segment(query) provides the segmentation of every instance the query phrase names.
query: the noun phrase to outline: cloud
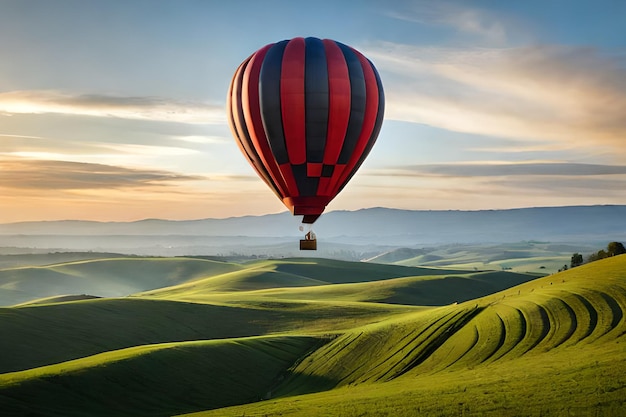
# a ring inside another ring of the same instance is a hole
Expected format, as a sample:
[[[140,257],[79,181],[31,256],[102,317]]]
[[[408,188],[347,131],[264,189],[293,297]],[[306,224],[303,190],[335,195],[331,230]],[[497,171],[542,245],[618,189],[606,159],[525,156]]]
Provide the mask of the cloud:
[[[6,134],[0,133],[0,137],[12,139],[16,138],[19,139],[43,139],[43,137],[39,136],[26,135]]]
[[[0,114],[33,114],[50,113],[131,119],[174,122],[197,124],[226,124],[225,110],[223,106],[201,103],[172,100],[158,97],[125,97],[93,94],[79,95],[71,95],[53,91],[14,91],[0,93]]]
[[[188,143],[199,144],[229,144],[233,141],[224,137],[218,136],[213,136],[191,135],[185,136],[172,136],[172,139]]]
[[[380,70],[386,90],[387,103],[386,118],[429,125],[453,131],[510,138],[558,141],[569,147],[583,147],[594,153],[606,152],[606,146],[622,157],[626,156],[626,148],[622,145],[626,131],[626,69],[618,56],[612,56],[593,48],[562,46],[534,46],[515,48],[472,48],[466,49],[417,47],[399,44],[381,43],[366,52]]]
[[[351,205],[353,200],[368,194],[370,202],[377,201],[379,205],[408,208],[437,209],[488,209],[541,206],[623,204],[626,194],[626,166],[548,162],[510,163],[475,162],[471,163],[433,164],[392,167],[386,169],[370,169],[355,177],[348,188],[337,198]]]
[[[407,9],[401,11],[387,11],[387,15],[396,19],[418,23],[422,25],[448,27],[465,36],[469,35],[490,43],[501,44],[505,42],[507,38],[505,26],[500,17],[488,10],[473,8],[443,1],[416,1],[409,4]]]
[[[626,175],[626,166],[573,163],[547,162],[527,162],[523,163],[466,163],[444,164],[428,164],[399,167],[388,175],[425,176],[448,177],[483,177],[506,176],[563,176],[572,177],[618,175]]]
[[[13,189],[46,190],[67,190],[110,189],[161,186],[184,181],[204,180],[204,176],[184,175],[166,171],[145,169],[133,169],[101,164],[46,160],[15,159],[0,159],[0,165],[2,173],[0,177],[0,187]]]

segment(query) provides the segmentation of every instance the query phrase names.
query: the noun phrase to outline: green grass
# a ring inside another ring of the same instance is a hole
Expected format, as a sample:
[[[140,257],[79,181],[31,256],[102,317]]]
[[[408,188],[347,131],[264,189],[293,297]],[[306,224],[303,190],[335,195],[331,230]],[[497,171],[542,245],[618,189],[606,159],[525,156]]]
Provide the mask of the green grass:
[[[292,259],[279,261],[262,261],[246,265],[245,269],[138,294],[143,297],[198,302],[228,303],[264,299],[290,300],[299,303],[306,301],[367,302],[412,305],[443,305],[479,297],[534,279],[537,275],[521,274],[509,272],[470,272],[461,270],[413,267],[327,260]]]
[[[562,351],[467,369],[405,376],[389,382],[340,387],[329,391],[261,402],[243,406],[225,408],[211,412],[201,412],[191,415],[195,417],[224,416],[386,416],[393,417],[434,416],[508,416],[512,417],[535,416],[622,416],[626,402],[625,391],[626,381],[623,345],[611,341],[606,346],[585,350]]]
[[[415,416],[481,415],[498,416],[618,415],[626,404],[626,254],[585,265],[565,272],[544,277],[506,272],[472,272],[305,259],[255,262],[169,287],[119,299],[100,299],[32,305],[0,309],[0,335],[0,342],[0,415],[77,416],[160,416],[193,413],[197,416]]]
[[[408,308],[403,306],[372,305],[365,303],[292,303],[260,301],[253,305],[232,306],[159,300],[125,298],[127,299],[101,299],[46,305],[38,305],[16,308],[0,308],[0,334],[11,336],[0,338],[0,372],[16,371],[61,362],[99,353],[140,345],[182,341],[221,339],[271,334],[334,333],[348,328],[382,320],[388,317],[406,312]]]
[[[12,305],[27,302],[34,299],[63,295],[86,294],[96,296],[116,297],[150,289],[173,285],[207,276],[241,269],[241,265],[216,261],[186,258],[107,258],[105,259],[83,260],[50,265],[0,269],[0,305]]]
[[[494,295],[454,306],[411,313],[399,318],[353,330],[317,350],[292,370],[292,376],[275,392],[280,398],[266,402],[196,414],[200,416],[323,415],[360,416],[462,415],[527,416],[538,415],[618,415],[626,404],[626,317],[626,255],[529,282]]]
[[[319,339],[307,337],[257,337],[252,338],[172,343],[140,346],[100,354],[54,365],[0,375],[0,403],[3,416],[46,415],[104,416],[131,417],[140,415],[169,416],[174,413],[215,408],[261,400],[268,390],[296,359],[320,343]]]
[[[375,258],[377,261],[409,266],[441,267],[471,270],[507,270],[523,273],[527,272],[545,274],[557,272],[565,264],[569,265],[572,253],[577,251],[583,253],[593,250],[592,247],[565,245],[537,242],[519,242],[495,245],[491,244],[477,244],[451,245],[419,250],[398,250]]]

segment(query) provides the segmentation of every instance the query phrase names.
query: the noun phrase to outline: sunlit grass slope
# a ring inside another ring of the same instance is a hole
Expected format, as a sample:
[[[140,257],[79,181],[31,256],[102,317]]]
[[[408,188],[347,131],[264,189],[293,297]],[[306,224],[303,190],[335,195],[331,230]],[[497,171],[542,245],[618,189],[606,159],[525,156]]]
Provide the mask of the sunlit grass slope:
[[[197,276],[194,280],[120,299],[100,299],[0,308],[0,336],[0,362],[0,416],[167,416],[195,412],[209,416],[276,415],[413,416],[483,415],[498,416],[575,415],[618,416],[626,400],[626,254],[541,278],[501,271],[487,273],[304,259],[253,262],[233,271]]]
[[[173,285],[202,277],[241,269],[241,265],[201,259],[181,258],[112,258],[110,259],[84,260],[44,266],[26,267],[0,269],[0,305],[11,305],[51,296],[81,294],[112,297],[122,296],[141,291]]]
[[[509,270],[517,272],[553,273],[562,268],[564,264],[569,264],[573,252],[581,252],[594,249],[583,246],[562,245],[545,242],[518,242],[503,244],[477,244],[449,245],[428,249],[397,249],[373,258],[371,261],[410,266],[439,267],[456,268],[470,270]]]
[[[27,369],[57,363],[103,352],[141,345],[180,341],[220,339],[281,333],[300,334],[316,334],[343,331],[348,328],[382,320],[388,317],[406,312],[409,307],[360,303],[310,303],[290,304],[275,302],[260,302],[252,307],[125,298],[121,299],[101,299],[14,308],[0,308],[0,365],[0,373]]]
[[[275,299],[300,303],[304,301],[340,301],[388,303],[411,305],[442,305],[484,296],[537,277],[533,275],[505,272],[472,272],[448,269],[409,267],[390,265],[317,259],[288,259],[261,261],[246,265],[244,269],[189,282],[175,286],[144,292],[138,296],[165,299],[198,302],[244,303],[258,304],[258,300]]]
[[[298,358],[320,343],[318,339],[307,337],[258,337],[252,338],[189,342],[181,342],[134,347],[100,354],[60,364],[0,375],[0,408],[2,416],[69,415],[131,417],[151,415],[160,416],[257,401],[263,398],[278,379]]]
[[[241,270],[212,276],[200,281],[180,285],[175,288],[158,289],[152,292],[148,292],[143,295],[182,294],[216,292],[225,292],[283,287],[295,287],[380,281],[394,278],[423,275],[441,275],[459,271],[444,269],[424,268],[357,262],[342,261],[326,259],[298,258],[280,260],[265,260],[245,264]]]
[[[225,409],[200,415],[342,415],[346,416],[375,415],[411,416],[416,415],[490,415],[497,416],[552,415],[622,415],[626,401],[626,255],[582,266],[566,272],[535,280],[492,295],[460,304],[411,313],[375,324],[354,328],[320,348],[292,369],[289,377],[272,392],[274,396],[284,398],[256,404]]]

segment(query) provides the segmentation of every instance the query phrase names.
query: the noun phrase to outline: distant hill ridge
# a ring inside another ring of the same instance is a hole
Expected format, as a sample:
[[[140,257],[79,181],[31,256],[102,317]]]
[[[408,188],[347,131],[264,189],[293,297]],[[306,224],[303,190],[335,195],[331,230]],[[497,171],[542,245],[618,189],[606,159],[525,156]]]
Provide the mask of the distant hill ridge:
[[[597,239],[626,240],[626,205],[598,205],[590,206],[543,207],[500,210],[461,211],[457,210],[438,211],[406,210],[383,208],[371,208],[354,211],[334,211],[324,214],[314,226],[318,235],[339,242],[358,243],[358,237],[384,238],[377,243],[405,244],[414,241],[417,235],[421,242],[445,243],[450,242],[490,242],[530,240],[547,240],[551,241]],[[186,220],[182,221],[151,219],[129,222],[104,222],[71,220],[59,221],[25,222],[0,224],[0,235],[131,236],[178,236],[277,237],[298,236],[299,219],[285,213],[215,219]]]

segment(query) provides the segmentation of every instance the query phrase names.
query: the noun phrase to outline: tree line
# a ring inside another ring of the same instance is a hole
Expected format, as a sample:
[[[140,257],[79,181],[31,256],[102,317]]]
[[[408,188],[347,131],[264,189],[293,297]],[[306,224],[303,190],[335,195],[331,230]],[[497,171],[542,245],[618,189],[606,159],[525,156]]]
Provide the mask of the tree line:
[[[606,249],[602,249],[587,256],[586,263],[593,262],[602,259],[626,253],[626,249],[621,242],[611,242],[607,245]],[[571,258],[570,267],[574,267],[582,265],[585,261],[583,255],[579,253],[574,253]],[[567,269],[567,265],[565,265],[563,269]]]

